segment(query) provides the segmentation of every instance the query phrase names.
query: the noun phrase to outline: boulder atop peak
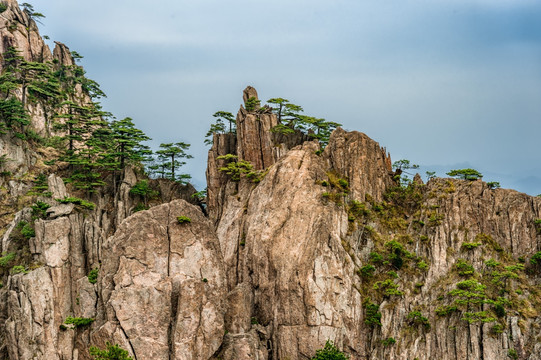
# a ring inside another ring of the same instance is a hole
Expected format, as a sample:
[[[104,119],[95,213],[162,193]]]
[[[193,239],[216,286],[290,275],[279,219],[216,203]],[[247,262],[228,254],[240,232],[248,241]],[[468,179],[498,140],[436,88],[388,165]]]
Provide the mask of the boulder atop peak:
[[[247,107],[247,102],[249,99],[254,98],[257,100],[259,100],[257,91],[255,88],[251,86],[247,86],[243,91],[243,99],[245,107]],[[259,109],[259,104],[255,104],[254,109],[255,110]]]

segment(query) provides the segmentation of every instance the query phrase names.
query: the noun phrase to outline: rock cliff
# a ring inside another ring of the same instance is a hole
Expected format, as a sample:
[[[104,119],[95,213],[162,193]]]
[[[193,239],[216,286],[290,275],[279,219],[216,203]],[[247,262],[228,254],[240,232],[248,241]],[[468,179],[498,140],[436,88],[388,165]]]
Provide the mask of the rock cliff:
[[[161,191],[148,210],[133,212],[141,199],[129,192],[144,175],[129,168],[117,177],[109,176],[98,192],[83,195],[61,181],[62,165],[45,165],[48,148],[33,147],[18,138],[1,135],[0,154],[13,159],[8,170],[18,175],[2,181],[0,248],[0,359],[92,359],[88,348],[112,342],[127,350],[133,359],[310,359],[329,339],[351,359],[541,359],[541,200],[512,190],[492,189],[485,182],[435,178],[424,184],[418,176],[408,186],[400,185],[386,150],[363,133],[335,129],[326,148],[299,131],[284,135],[272,131],[279,121],[268,107],[258,105],[256,89],[249,87],[244,91],[235,133],[216,134],[207,159],[207,215],[190,199],[195,189],[160,180],[152,184]],[[52,54],[40,38],[33,20],[11,0],[0,17],[3,54],[9,46],[17,47],[28,61],[57,60],[61,64],[74,65],[69,49],[59,43]],[[35,129],[46,129],[44,119],[36,107],[31,112]],[[53,200],[80,194],[93,203]],[[47,175],[38,192],[36,174]]]

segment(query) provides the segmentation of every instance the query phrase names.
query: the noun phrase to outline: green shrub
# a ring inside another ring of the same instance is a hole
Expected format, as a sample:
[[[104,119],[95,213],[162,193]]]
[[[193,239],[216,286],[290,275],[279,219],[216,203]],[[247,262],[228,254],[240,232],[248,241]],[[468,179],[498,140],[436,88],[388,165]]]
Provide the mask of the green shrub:
[[[62,199],[55,199],[60,203],[72,203],[76,205],[82,206],[82,207],[87,209],[92,210],[95,208],[95,204],[91,202],[75,197],[66,197]]]
[[[74,317],[68,316],[64,322],[64,324],[71,325],[72,325],[76,328],[84,327],[89,325],[96,320],[92,318],[88,318]]]
[[[50,205],[46,203],[39,201],[38,201],[33,205],[31,206],[32,210],[32,214],[34,218],[45,218],[46,216],[47,209],[49,209]]]
[[[394,345],[396,342],[396,341],[393,337],[389,337],[389,338],[382,340],[383,347],[384,346],[386,347]]]
[[[463,315],[462,320],[464,320],[471,324],[480,322],[485,323],[492,322],[496,321],[496,318],[489,316],[487,312],[485,311],[480,311],[476,312],[465,312]]]
[[[225,167],[220,167],[218,171],[224,172],[231,176],[231,180],[236,182],[240,181],[243,175],[253,183],[259,183],[263,178],[266,173],[262,171],[255,170],[250,162],[245,160],[238,160],[238,155],[227,154],[222,156],[218,156],[216,160],[224,160],[228,161]]]
[[[97,281],[99,270],[98,268],[93,268],[89,273],[87,277],[88,277],[88,281],[92,284],[95,284]]]
[[[159,192],[152,189],[149,184],[148,180],[139,180],[130,190],[130,194],[140,196],[144,198],[146,203],[146,199],[151,199],[157,197],[159,194]]]
[[[520,276],[517,273],[524,270],[524,264],[518,263],[515,265],[505,266],[503,271],[493,271],[491,274],[493,278],[492,282],[498,286],[504,286],[507,279],[516,279]]]
[[[405,255],[407,256],[409,254],[404,248],[402,244],[394,240],[388,242],[384,245],[389,249],[390,254],[389,256],[389,260],[394,267],[398,270],[402,268],[404,260],[403,260],[402,256]]]
[[[335,346],[332,341],[328,340],[327,341],[323,349],[317,350],[315,356],[310,359],[312,360],[346,360],[349,358]]]
[[[541,266],[541,251],[539,252],[538,252],[531,257],[530,262],[532,265],[536,265]]]
[[[247,99],[245,104],[246,108],[247,111],[251,112],[255,111],[258,106],[259,108],[260,103],[260,99],[259,101],[256,97],[251,97]]]
[[[376,252],[371,252],[369,255],[369,259],[371,263],[378,264],[382,262],[383,260],[383,256]]]
[[[485,261],[485,265],[489,267],[496,267],[500,265],[500,262],[497,261],[493,259],[490,259]]]
[[[29,239],[33,237],[35,237],[35,231],[33,227],[29,224],[25,224],[21,229],[20,231],[23,236],[27,239]]]
[[[428,225],[432,227],[438,226],[441,225],[443,218],[444,220],[444,215],[442,214],[435,213],[431,213],[430,217],[428,219]]]
[[[2,13],[6,11],[8,7],[7,4],[1,3],[0,4],[0,13]]]
[[[359,269],[359,273],[362,277],[367,278],[372,277],[375,271],[375,267],[371,265],[365,265]]]
[[[446,174],[452,177],[455,177],[460,179],[473,181],[482,178],[483,176],[481,173],[476,170],[468,168],[469,169],[462,169],[452,170]]]
[[[369,302],[365,303],[365,318],[364,323],[372,327],[378,326],[382,326],[381,321],[382,314],[379,311],[379,305],[376,304],[369,301]]]
[[[145,196],[149,195],[152,191],[152,190],[149,185],[148,180],[140,180],[130,189],[129,193],[133,195]]]
[[[16,258],[16,253],[2,253],[2,257],[0,257],[0,267],[8,267],[9,263]]]
[[[34,181],[34,187],[33,185],[32,191],[34,191],[38,193],[41,193],[48,190],[48,183],[47,176],[42,173],[37,175]]]
[[[370,215],[370,211],[367,208],[365,204],[355,200],[354,200],[349,203],[349,205],[348,212],[352,215],[356,217],[364,217]]]
[[[150,207],[146,206],[142,203],[138,203],[133,209],[133,213],[145,210],[148,210],[149,208]]]
[[[17,266],[13,266],[11,269],[11,274],[13,275],[23,273],[23,274],[27,274],[28,272],[25,267],[26,266],[18,265]]]
[[[497,323],[491,327],[490,332],[495,335],[503,333],[504,328],[501,324]]]
[[[189,217],[183,216],[178,216],[177,219],[178,224],[182,224],[191,223],[191,219]]]
[[[493,308],[494,313],[500,318],[504,317],[506,315],[506,311],[503,305],[499,303],[496,303]]]
[[[457,288],[463,290],[470,290],[475,289],[480,286],[484,286],[483,287],[485,286],[481,284],[477,281],[472,279],[470,280],[465,280],[458,283],[456,285]]]
[[[388,280],[380,281],[376,282],[373,286],[374,291],[375,290],[382,290],[385,297],[396,296],[402,296],[403,292],[399,290],[398,289],[398,285],[394,283],[392,279],[386,279]]]
[[[516,350],[515,349],[512,349],[508,350],[508,357],[512,359],[518,359],[518,354]]]
[[[133,358],[129,356],[129,352],[123,349],[117,345],[113,345],[107,341],[106,346],[106,350],[102,350],[96,347],[92,346],[89,351],[90,355],[94,357],[94,360],[133,360]]]
[[[440,306],[435,309],[435,311],[436,315],[441,316],[447,316],[459,310],[458,309],[456,306]]]
[[[408,314],[407,319],[409,319],[412,324],[417,325],[422,325],[426,330],[430,329],[430,324],[428,318],[422,315],[422,313],[418,311],[413,311]]]
[[[338,180],[338,184],[344,189],[347,189],[349,186],[349,182],[346,180],[341,178]]]
[[[482,244],[479,242],[466,242],[462,244],[461,247],[462,250],[472,250],[480,246]]]
[[[466,277],[473,276],[474,272],[474,267],[462,259],[458,259],[455,265],[455,268],[460,276],[464,276]]]
[[[429,265],[424,261],[422,260],[417,263],[417,268],[422,271],[426,271],[429,267]]]

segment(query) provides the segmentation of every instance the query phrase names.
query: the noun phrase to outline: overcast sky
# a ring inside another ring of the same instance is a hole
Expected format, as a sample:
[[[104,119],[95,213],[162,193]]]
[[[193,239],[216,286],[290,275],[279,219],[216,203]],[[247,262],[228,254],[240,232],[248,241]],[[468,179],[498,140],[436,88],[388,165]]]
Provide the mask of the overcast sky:
[[[499,181],[502,186],[535,195],[541,194],[541,1],[525,0],[302,0],[298,1],[216,0],[103,0],[85,1],[63,0],[33,0],[35,10],[46,14],[40,33],[64,43],[84,56],[83,63],[89,77],[99,82],[108,96],[102,104],[118,118],[129,116],[153,139],[152,146],[156,147],[162,142],[190,141],[194,158],[183,170],[192,174],[196,188],[205,188],[206,149],[202,140],[217,110],[236,112],[241,102],[242,91],[248,84],[256,87],[262,100],[281,96],[304,107],[306,114],[341,123],[345,129],[364,132],[387,148],[394,160],[406,158],[441,176],[451,169],[471,167],[483,172],[485,181]]]

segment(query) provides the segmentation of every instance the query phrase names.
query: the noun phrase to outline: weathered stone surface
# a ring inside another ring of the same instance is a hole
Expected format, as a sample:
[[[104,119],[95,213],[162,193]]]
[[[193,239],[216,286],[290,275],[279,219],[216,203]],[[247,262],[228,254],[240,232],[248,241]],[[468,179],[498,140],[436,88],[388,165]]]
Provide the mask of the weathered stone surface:
[[[48,178],[48,191],[52,192],[51,197],[53,199],[62,199],[66,197],[67,197],[67,193],[66,188],[62,179],[58,176],[54,174],[50,174]]]
[[[259,100],[257,90],[251,86],[247,86],[243,91],[243,101],[246,107],[246,105],[247,101],[252,98]],[[259,109],[259,105],[256,105],[254,110],[258,110]]]
[[[272,137],[271,129],[277,125],[277,120],[276,115],[265,113],[249,112],[241,107],[237,115],[237,154],[239,159],[248,161],[252,164],[254,168],[260,170],[265,169],[274,164],[275,161],[273,149],[274,145]]]
[[[384,191],[395,184],[394,183],[390,174],[392,170],[390,154],[389,156],[385,149],[380,147],[379,144],[364,134],[357,131],[347,132],[338,127],[332,134],[328,145],[325,149],[323,155],[327,160],[330,168],[346,178],[349,182],[349,186],[351,190],[351,197],[358,200],[364,201],[366,193],[378,201],[382,201],[382,196]]]
[[[6,322],[6,329],[9,355],[9,359],[21,360],[26,359],[57,359],[66,358],[71,359],[69,343],[73,340],[73,332],[64,332],[60,333],[59,326],[64,320],[63,314],[68,312],[69,302],[63,302],[64,298],[63,294],[66,289],[55,282],[55,274],[45,266],[26,274],[15,275],[10,278],[8,298],[8,312],[9,316]]]
[[[167,359],[171,356],[176,359],[208,359],[219,349],[224,332],[223,303],[225,299],[225,279],[220,249],[210,222],[204,218],[199,209],[180,199],[133,215],[124,221],[115,235],[105,243],[105,251],[117,254],[114,258],[108,257],[104,259],[102,272],[106,274],[101,281],[101,297],[106,306],[106,320],[96,332],[101,337],[105,331],[111,336],[120,329],[137,359]],[[179,215],[191,218],[191,223],[179,224],[176,219]]]
[[[7,0],[2,3],[8,5],[8,9],[1,14],[0,19],[0,37],[2,41],[0,44],[0,53],[4,53],[10,47],[14,47],[18,49],[23,57],[28,61],[45,61],[52,60],[52,55],[49,48],[44,42],[40,35],[36,23],[25,12],[20,9],[16,0]]]
[[[237,139],[235,134],[226,133],[228,134],[214,134],[213,139],[213,145],[209,151],[208,156],[208,164],[206,172],[207,186],[207,210],[211,219],[214,221],[221,217],[221,211],[223,210],[228,184],[229,176],[218,169],[225,166],[227,161],[217,158],[229,154],[237,155]],[[229,188],[233,187],[230,184]]]
[[[49,218],[53,219],[71,214],[75,208],[74,204],[61,204],[47,209],[46,213]]]

